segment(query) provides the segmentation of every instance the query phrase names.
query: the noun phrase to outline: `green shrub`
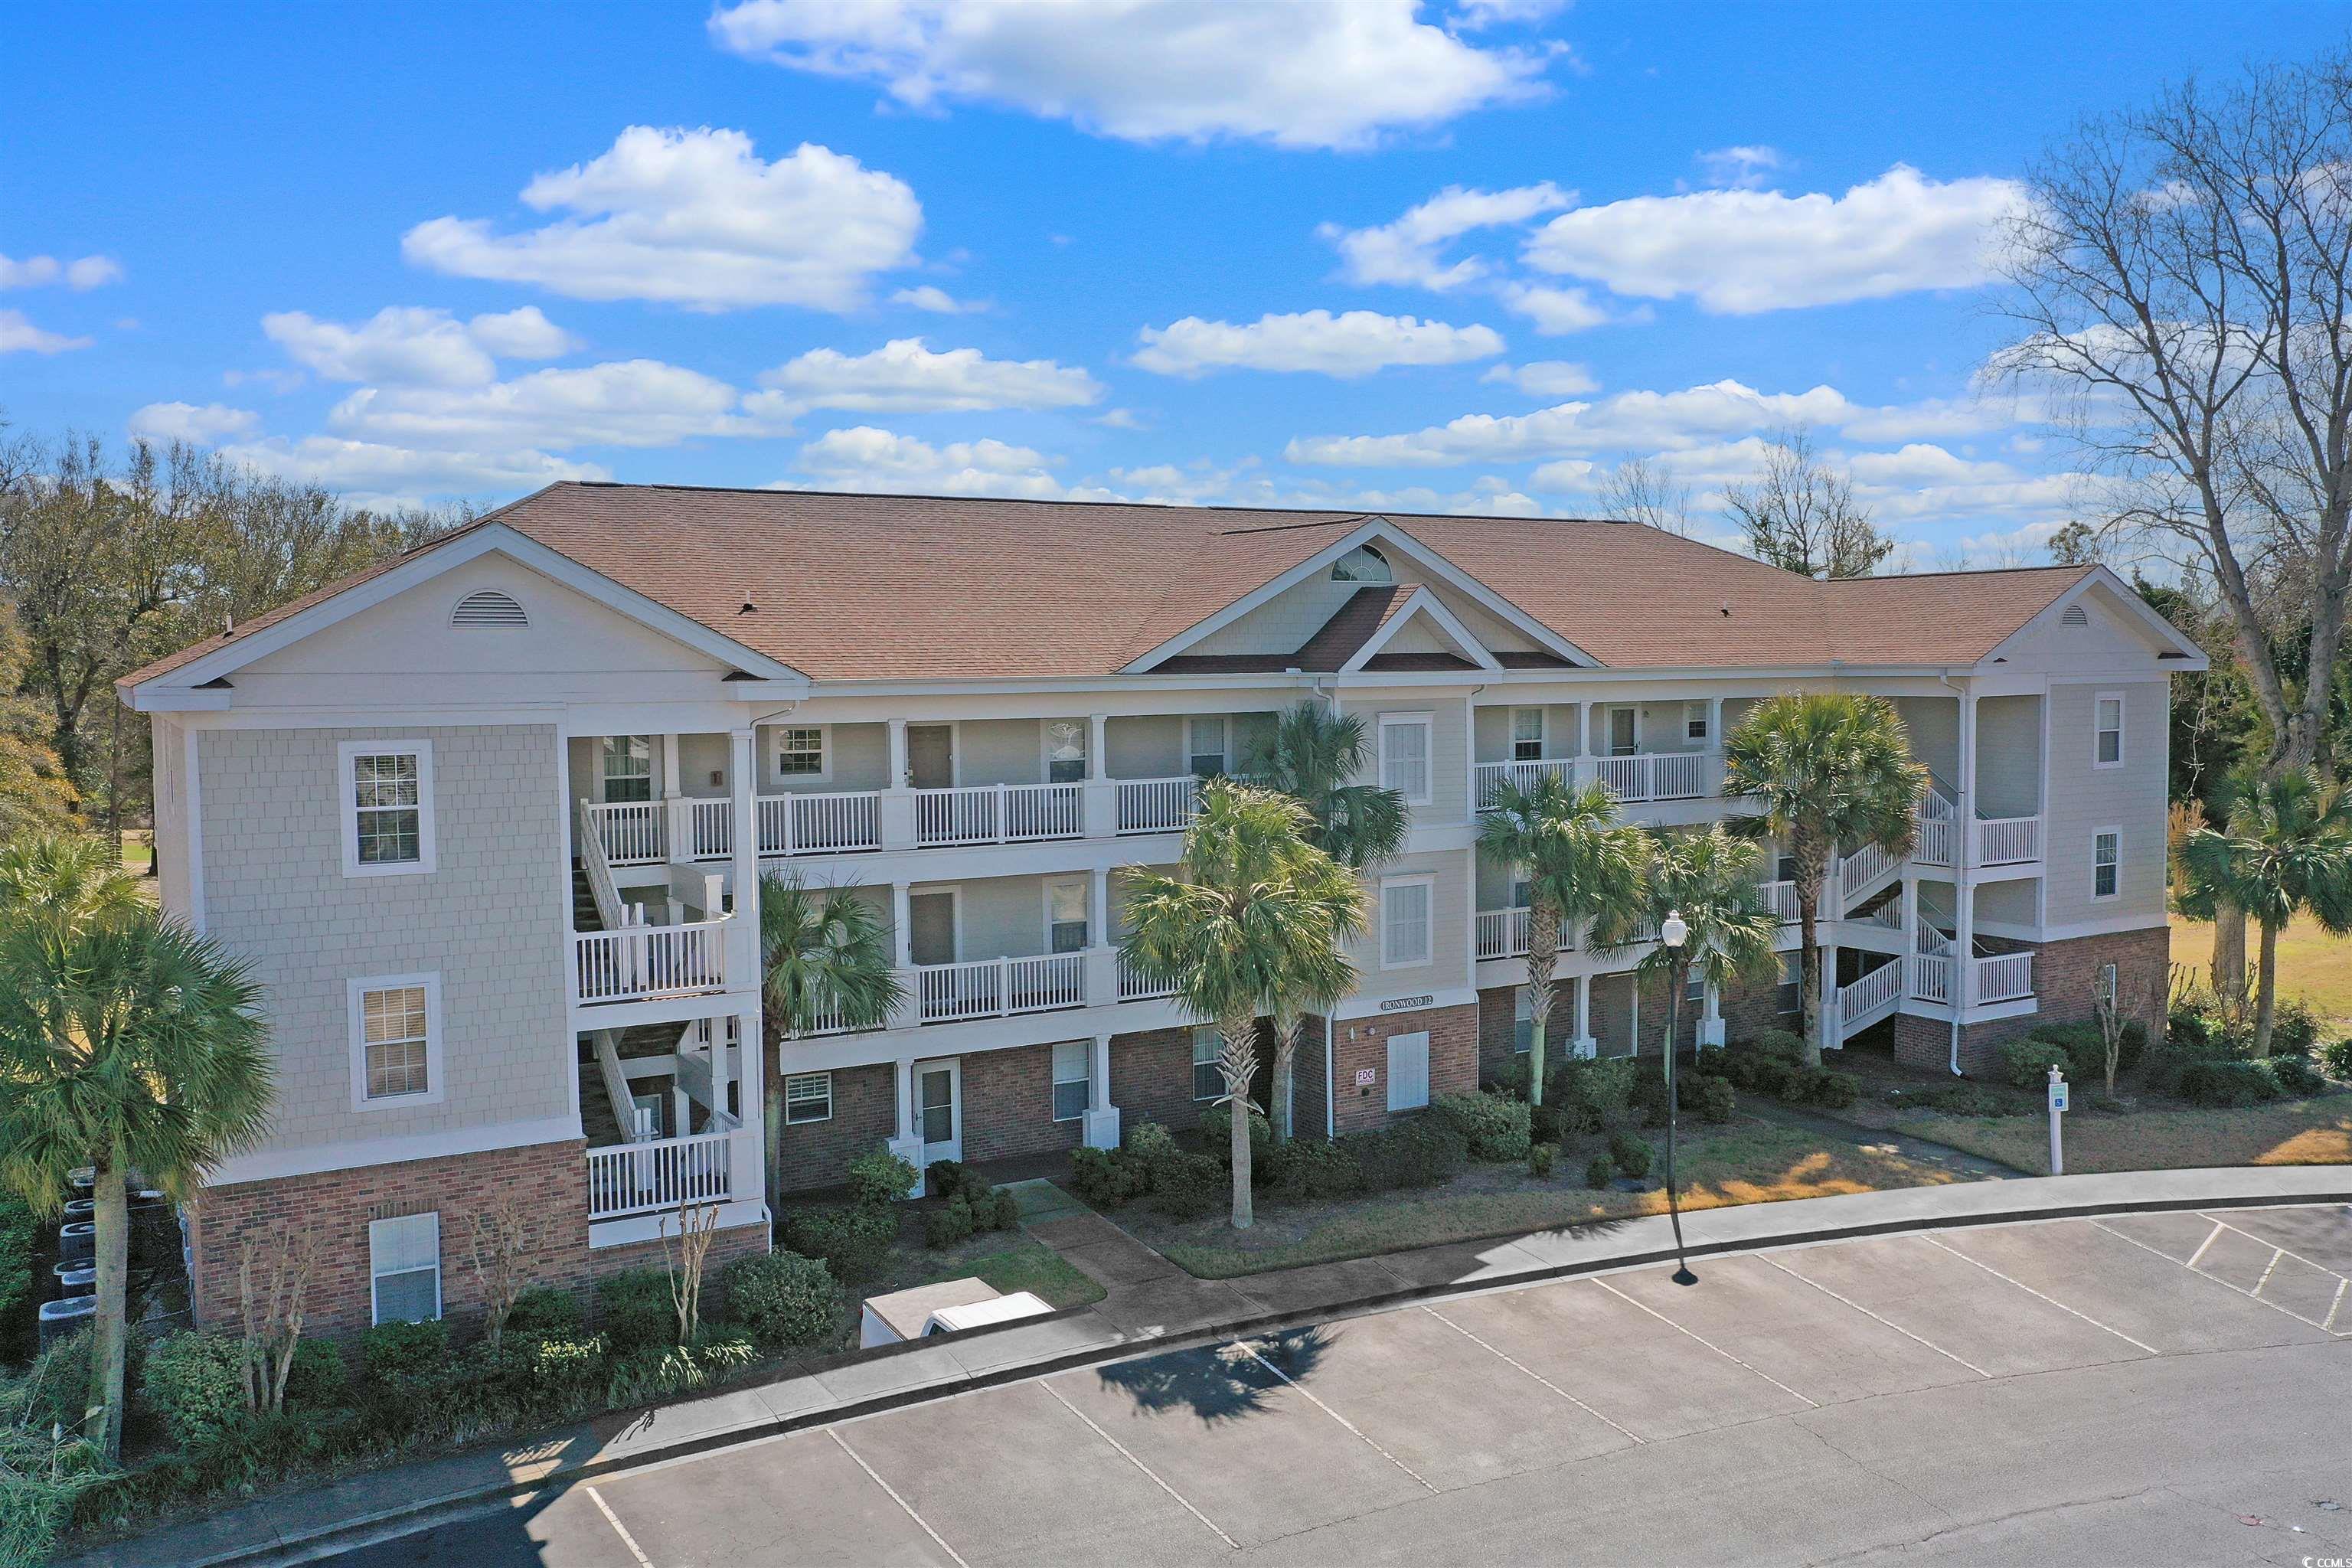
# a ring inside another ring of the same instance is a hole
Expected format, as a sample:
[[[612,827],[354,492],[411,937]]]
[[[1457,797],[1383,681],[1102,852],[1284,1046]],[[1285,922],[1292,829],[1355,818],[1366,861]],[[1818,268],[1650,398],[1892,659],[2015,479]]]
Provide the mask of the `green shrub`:
[[[2352,1035],[2322,1047],[2320,1055],[2321,1064],[2328,1074],[2338,1079],[2352,1080]]]
[[[446,1370],[449,1359],[448,1324],[443,1320],[417,1322],[385,1322],[364,1331],[360,1339],[362,1363],[368,1380],[375,1384],[396,1388],[431,1382]]]
[[[2202,1009],[2192,1003],[2174,1006],[2167,1014],[2168,1042],[2179,1047],[2199,1047],[2210,1044],[2216,1028],[2215,1024]]]
[[[1072,1151],[1071,1190],[1082,1201],[1097,1208],[1116,1208],[1139,1194],[1148,1184],[1148,1175],[1135,1162],[1122,1157],[1126,1152],[1082,1146]]]
[[[1531,1179],[1548,1182],[1552,1176],[1559,1151],[1558,1143],[1547,1142],[1531,1143],[1528,1152],[1528,1170]]]
[[[1906,1097],[1906,1102],[1960,1116],[1987,1117],[2018,1113],[2018,1106],[1978,1084],[1958,1083],[1916,1093]]]
[[[2177,1091],[2181,1098],[2202,1107],[2235,1108],[2261,1103],[2279,1097],[2281,1086],[2272,1068],[2265,1062],[2231,1060],[2193,1060],[2184,1064],[2179,1075]]]
[[[1470,1159],[1490,1162],[1514,1162],[1526,1158],[1531,1141],[1531,1109],[1524,1102],[1492,1094],[1438,1095],[1432,1102],[1433,1110],[1451,1121],[1465,1139]]]
[[[2072,1080],[2085,1084],[2095,1081],[2105,1084],[2105,1047],[2103,1031],[2096,1023],[2043,1023],[2030,1031],[2028,1037],[2046,1041],[2063,1047],[2066,1056],[2061,1066]],[[2126,1020],[2118,1033],[2117,1075],[2132,1071],[2142,1061],[2148,1041],[2146,1026],[2136,1020]],[[2046,1073],[2032,1085],[2021,1084],[2018,1087],[2036,1087],[2046,1082]]]
[[[1595,1190],[1608,1190],[1614,1183],[1616,1173],[1614,1163],[1607,1153],[1594,1155],[1588,1163],[1585,1174],[1587,1187]]]
[[[1423,1114],[1402,1119],[1381,1130],[1345,1135],[1339,1142],[1347,1146],[1361,1172],[1363,1190],[1369,1193],[1434,1185],[1460,1173],[1468,1159],[1468,1141],[1452,1121],[1437,1115]]]
[[[79,1431],[86,1413],[89,1372],[90,1336],[85,1329],[38,1352],[22,1376],[14,1378],[0,1373],[0,1432],[13,1423],[45,1433],[59,1426],[69,1435]],[[126,1389],[135,1386],[138,1380],[136,1365],[126,1370]],[[134,1334],[129,1340],[135,1361],[142,1341]]]
[[[1203,1110],[1201,1121],[1201,1136],[1204,1152],[1223,1163],[1230,1165],[1232,1123],[1229,1104],[1219,1104]],[[1249,1111],[1247,1133],[1254,1173],[1266,1160],[1273,1146],[1270,1125],[1264,1114],[1254,1109]]]
[[[28,1205],[12,1194],[0,1194],[0,1321],[14,1321],[19,1304],[27,1300],[33,1286],[37,1224]]]
[[[504,1331],[512,1335],[558,1337],[575,1333],[583,1325],[583,1313],[579,1298],[573,1291],[558,1287],[542,1285],[529,1288],[518,1293],[508,1318]]]
[[[678,1322],[667,1272],[662,1268],[644,1268],[619,1272],[596,1282],[599,1325],[614,1356],[625,1359],[649,1349],[666,1349],[677,1344]]]
[[[1825,1070],[1818,1075],[1814,1084],[1812,1102],[1827,1109],[1843,1110],[1853,1107],[1860,1098],[1861,1079],[1853,1074],[1833,1070]]]
[[[244,1423],[246,1416],[242,1342],[223,1335],[180,1331],[156,1342],[147,1354],[142,1388],[144,1396],[175,1443],[184,1448],[200,1447]]]
[[[1276,1173],[1270,1185],[1270,1194],[1279,1200],[1289,1202],[1324,1201],[1349,1197],[1362,1192],[1364,1176],[1354,1148],[1344,1141],[1295,1141],[1277,1151]]]
[[[340,1348],[333,1342],[323,1339],[305,1338],[298,1342],[288,1372],[285,1396],[289,1405],[308,1413],[320,1413],[342,1406],[348,1396],[348,1371]]]
[[[1664,1127],[1667,1120],[1667,1099],[1662,1063],[1655,1071],[1643,1071],[1637,1080],[1633,1100],[1636,1121],[1643,1127]]]
[[[2047,1085],[2049,1069],[2053,1066],[2071,1075],[2074,1062],[2066,1046],[2035,1036],[2030,1035],[2002,1043],[1999,1048],[2004,1081],[2019,1089],[2037,1089]]]
[[[822,1261],[786,1250],[737,1259],[725,1269],[724,1279],[729,1314],[762,1342],[787,1348],[822,1343],[833,1335],[839,1321],[840,1299],[838,1290]]]
[[[2273,1057],[2309,1057],[2318,1042],[2319,1020],[2306,999],[2299,996],[2274,1003],[2271,1050]]]
[[[2277,1055],[2268,1061],[2272,1074],[2284,1094],[2295,1097],[2307,1097],[2326,1092],[2329,1087],[2327,1080],[2316,1069],[2305,1055]]]
[[[1626,1175],[1636,1180],[1642,1180],[1647,1177],[1654,1157],[1651,1145],[1640,1138],[1621,1131],[1612,1134],[1610,1140],[1610,1156],[1614,1164],[1622,1170]]]
[[[612,1405],[625,1406],[652,1403],[698,1389],[751,1363],[758,1356],[751,1340],[741,1335],[719,1331],[704,1333],[693,1344],[646,1349],[621,1361],[613,1368],[606,1393]]]
[[[790,1251],[824,1260],[835,1279],[845,1281],[865,1278],[878,1268],[899,1237],[899,1209],[880,1204],[804,1207],[785,1215],[782,1237]]]
[[[1786,1068],[1778,1095],[1784,1102],[1794,1105],[1814,1103],[1822,1090],[1822,1084],[1829,1075],[1828,1068],[1794,1066]]]
[[[1155,1209],[1173,1219],[1185,1220],[1202,1217],[1218,1209],[1227,1201],[1232,1179],[1226,1165],[1210,1155],[1177,1152],[1161,1161],[1156,1168],[1150,1203]]]
[[[953,1246],[970,1237],[975,1230],[974,1215],[970,1202],[962,1193],[959,1192],[944,1204],[924,1211],[922,1220],[925,1245],[934,1250]]]
[[[1722,1076],[1710,1072],[1695,1074],[1678,1080],[1678,1094],[1685,1109],[1695,1111],[1704,1121],[1716,1124],[1728,1123],[1737,1113],[1738,1097],[1731,1080]]]
[[[991,1228],[1000,1231],[1013,1230],[1018,1226],[1021,1210],[1018,1199],[1009,1188],[998,1187],[992,1194],[990,1205]]]
[[[852,1161],[845,1171],[852,1203],[859,1205],[882,1206],[906,1198],[917,1184],[918,1172],[911,1163],[893,1153],[884,1144]]]
[[[576,1408],[599,1391],[608,1376],[607,1342],[604,1336],[576,1331],[516,1341],[513,1354],[524,1368],[530,1397],[534,1405],[552,1412]]]
[[[1127,1130],[1121,1152],[1140,1164],[1148,1173],[1160,1161],[1172,1157],[1180,1152],[1173,1133],[1162,1123],[1146,1121],[1138,1122]]]
[[[1790,1063],[1803,1063],[1805,1052],[1802,1037],[1795,1032],[1777,1028],[1761,1031],[1747,1043],[1747,1049],[1767,1058]]]
[[[1559,1091],[1557,1098],[1564,1114],[1573,1107],[1580,1114],[1580,1131],[1596,1131],[1619,1125],[1630,1119],[1640,1072],[1635,1058],[1627,1057],[1579,1059],[1563,1063],[1557,1076]]]

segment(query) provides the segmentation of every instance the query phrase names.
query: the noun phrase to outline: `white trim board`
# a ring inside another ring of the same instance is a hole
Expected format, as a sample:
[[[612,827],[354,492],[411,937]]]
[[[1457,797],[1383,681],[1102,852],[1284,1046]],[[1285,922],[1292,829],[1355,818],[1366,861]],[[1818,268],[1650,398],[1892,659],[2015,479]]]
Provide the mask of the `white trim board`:
[[[206,1176],[207,1190],[257,1181],[457,1156],[554,1142],[583,1141],[583,1133],[576,1112],[568,1116],[354,1142],[347,1141],[281,1151],[268,1151],[225,1160]]]
[[[1500,661],[1450,612],[1426,584],[1416,585],[1402,605],[1365,643],[1340,666],[1340,673],[1360,672],[1415,616],[1425,615],[1462,650],[1463,654],[1485,670],[1501,670]]]

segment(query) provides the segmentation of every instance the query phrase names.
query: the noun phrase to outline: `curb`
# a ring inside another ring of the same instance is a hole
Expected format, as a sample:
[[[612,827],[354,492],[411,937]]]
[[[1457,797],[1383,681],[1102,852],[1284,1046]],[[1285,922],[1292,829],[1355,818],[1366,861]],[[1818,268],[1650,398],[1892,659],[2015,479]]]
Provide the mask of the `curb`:
[[[499,1501],[577,1484],[1077,1368],[1275,1332],[1307,1323],[1351,1317],[1438,1298],[1487,1292],[1653,1265],[1676,1258],[1675,1248],[1664,1247],[1523,1269],[1483,1280],[1411,1286],[1286,1312],[1258,1313],[1192,1327],[1160,1338],[1096,1347],[691,1437],[612,1459],[592,1459],[540,1479],[493,1483],[422,1499],[270,1542],[181,1560],[184,1568],[241,1568],[298,1563],[402,1536],[472,1513]],[[1705,1258],[1917,1232],[2126,1214],[2352,1204],[2352,1186],[2338,1191],[2113,1201],[1823,1226],[1779,1235],[1693,1243],[1683,1250],[1687,1257]],[[109,1550],[68,1560],[61,1568],[104,1568],[114,1561]]]

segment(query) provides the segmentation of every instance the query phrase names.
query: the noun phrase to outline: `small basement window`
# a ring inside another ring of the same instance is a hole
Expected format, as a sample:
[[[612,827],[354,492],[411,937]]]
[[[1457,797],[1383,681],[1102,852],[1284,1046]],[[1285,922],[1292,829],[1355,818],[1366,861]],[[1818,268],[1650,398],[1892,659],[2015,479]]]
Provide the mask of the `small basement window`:
[[[518,601],[505,593],[492,589],[483,589],[468,595],[458,601],[452,613],[451,626],[460,629],[525,629],[529,625],[527,613]]]

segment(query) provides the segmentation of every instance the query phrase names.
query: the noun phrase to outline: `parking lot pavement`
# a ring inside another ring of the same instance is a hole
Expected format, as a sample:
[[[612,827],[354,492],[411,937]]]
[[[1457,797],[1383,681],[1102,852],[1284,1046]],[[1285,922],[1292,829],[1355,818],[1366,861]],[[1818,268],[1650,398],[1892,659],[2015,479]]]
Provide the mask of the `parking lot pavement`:
[[[346,1568],[418,1564],[546,1568],[751,1568],[765,1564],[1175,1564],[1252,1560],[1305,1565],[1725,1560],[1755,1563],[2291,1562],[2352,1552],[2352,1324],[2341,1322],[2352,1213],[2314,1208],[2153,1215],[1965,1228],[1700,1259],[1696,1288],[1654,1267],[1432,1301],[1249,1342],[1191,1348],[1056,1373],[597,1480],[344,1556]]]

